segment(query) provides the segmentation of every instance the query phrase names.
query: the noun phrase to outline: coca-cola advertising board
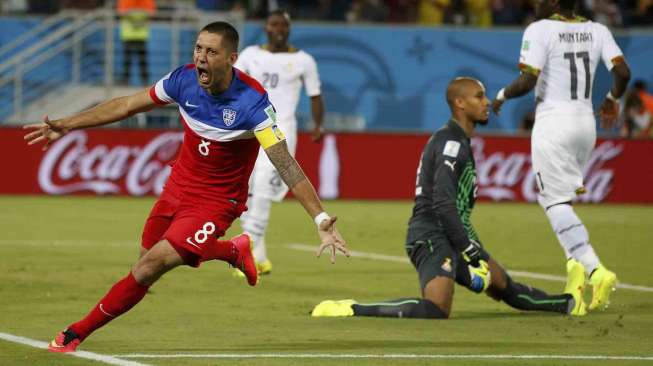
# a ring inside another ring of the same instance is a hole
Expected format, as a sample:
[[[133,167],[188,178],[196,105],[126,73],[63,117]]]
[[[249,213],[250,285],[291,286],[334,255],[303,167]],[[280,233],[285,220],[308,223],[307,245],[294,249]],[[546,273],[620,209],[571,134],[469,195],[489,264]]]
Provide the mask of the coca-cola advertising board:
[[[140,196],[160,193],[183,137],[181,131],[103,129],[95,129],[71,132],[55,143],[45,152],[38,146],[28,147],[23,139],[24,131],[18,128],[1,128],[0,160],[4,172],[0,184],[0,194],[111,194]],[[370,199],[409,199],[413,197],[416,171],[421,151],[429,136],[423,134],[344,133],[330,134],[320,143],[312,143],[308,134],[300,134],[297,153],[297,158],[322,197],[329,198]],[[589,192],[579,198],[580,202],[612,202],[653,203],[653,140],[598,140],[585,171],[585,185]],[[534,202],[536,198],[536,187],[530,161],[530,142],[528,137],[499,137],[484,136],[471,139],[477,164],[479,199]]]

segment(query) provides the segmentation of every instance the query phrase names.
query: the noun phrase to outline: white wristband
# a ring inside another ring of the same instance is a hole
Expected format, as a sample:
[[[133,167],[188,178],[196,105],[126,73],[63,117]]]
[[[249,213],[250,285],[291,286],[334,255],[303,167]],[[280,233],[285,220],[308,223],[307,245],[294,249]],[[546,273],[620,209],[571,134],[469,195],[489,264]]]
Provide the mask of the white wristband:
[[[606,96],[606,99],[608,99],[615,103],[618,102],[618,99],[614,97],[612,93],[610,92],[612,91],[609,91]]]
[[[315,216],[314,220],[315,224],[319,227],[322,222],[331,218],[326,212],[322,212]]]
[[[497,94],[496,99],[501,102],[504,102],[506,100],[505,95],[505,88],[501,88]]]

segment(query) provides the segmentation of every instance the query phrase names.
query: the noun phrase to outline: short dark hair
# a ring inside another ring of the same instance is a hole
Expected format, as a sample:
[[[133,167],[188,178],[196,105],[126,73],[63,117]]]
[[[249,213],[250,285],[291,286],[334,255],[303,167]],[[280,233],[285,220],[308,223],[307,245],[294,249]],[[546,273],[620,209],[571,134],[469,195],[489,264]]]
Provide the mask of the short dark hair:
[[[640,90],[646,90],[647,86],[645,81],[641,79],[638,79],[634,81],[633,86],[635,89]]]
[[[290,16],[288,12],[284,10],[280,9],[278,9],[268,13],[267,20],[268,20],[273,16],[279,16],[283,17],[290,25]]]
[[[577,8],[577,0],[559,0],[559,5],[561,9],[572,10],[576,10]]]
[[[201,29],[200,32],[207,32],[215,34],[221,35],[223,44],[233,52],[235,52],[238,50],[239,40],[239,36],[237,30],[230,24],[226,22],[220,21],[216,21],[208,24]]]

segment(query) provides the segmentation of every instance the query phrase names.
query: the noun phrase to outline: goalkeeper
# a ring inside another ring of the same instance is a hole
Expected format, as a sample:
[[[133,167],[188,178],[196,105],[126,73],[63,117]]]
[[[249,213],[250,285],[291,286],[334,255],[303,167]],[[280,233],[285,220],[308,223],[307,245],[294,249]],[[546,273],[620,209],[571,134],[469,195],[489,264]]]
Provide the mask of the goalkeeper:
[[[447,88],[447,101],[453,117],[430,138],[422,153],[417,173],[415,205],[410,219],[405,249],[418,274],[422,292],[421,297],[399,299],[366,304],[358,303],[354,300],[323,301],[313,309],[311,316],[366,316],[420,318],[448,318],[451,312],[455,282],[475,292],[485,291],[489,296],[514,308],[522,310],[536,310],[583,316],[586,312],[582,297],[583,283],[568,283],[563,295],[549,295],[540,290],[515,282],[506,272],[483,248],[470,220],[476,192],[476,171],[470,139],[477,124],[486,125],[488,118],[489,101],[485,94],[485,88],[480,81],[467,77],[459,77],[450,82]]]

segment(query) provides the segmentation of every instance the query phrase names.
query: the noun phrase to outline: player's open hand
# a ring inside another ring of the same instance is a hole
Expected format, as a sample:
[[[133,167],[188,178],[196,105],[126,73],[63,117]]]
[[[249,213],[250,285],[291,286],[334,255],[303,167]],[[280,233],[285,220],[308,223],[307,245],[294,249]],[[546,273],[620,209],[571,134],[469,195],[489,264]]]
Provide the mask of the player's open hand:
[[[66,129],[56,126],[56,124],[49,120],[47,115],[43,118],[43,123],[31,124],[23,126],[23,129],[33,130],[24,136],[24,138],[27,142],[28,145],[33,145],[40,142],[45,141],[45,145],[43,146],[43,150],[46,150],[51,144],[53,142],[60,138],[67,133]]]
[[[339,251],[349,258],[350,253],[346,246],[346,242],[336,228],[335,223],[338,218],[334,216],[321,222],[318,228],[318,233],[321,240],[321,244],[318,249],[317,254],[318,258],[328,248],[331,255],[331,263],[335,263],[336,257],[336,251]]]
[[[598,112],[602,128],[608,129],[613,127],[617,119],[619,112],[619,104],[607,98],[606,97],[600,107],[599,112]]]
[[[492,111],[493,111],[496,116],[500,115],[500,111],[502,106],[504,102],[498,99],[494,99],[491,104]]]

